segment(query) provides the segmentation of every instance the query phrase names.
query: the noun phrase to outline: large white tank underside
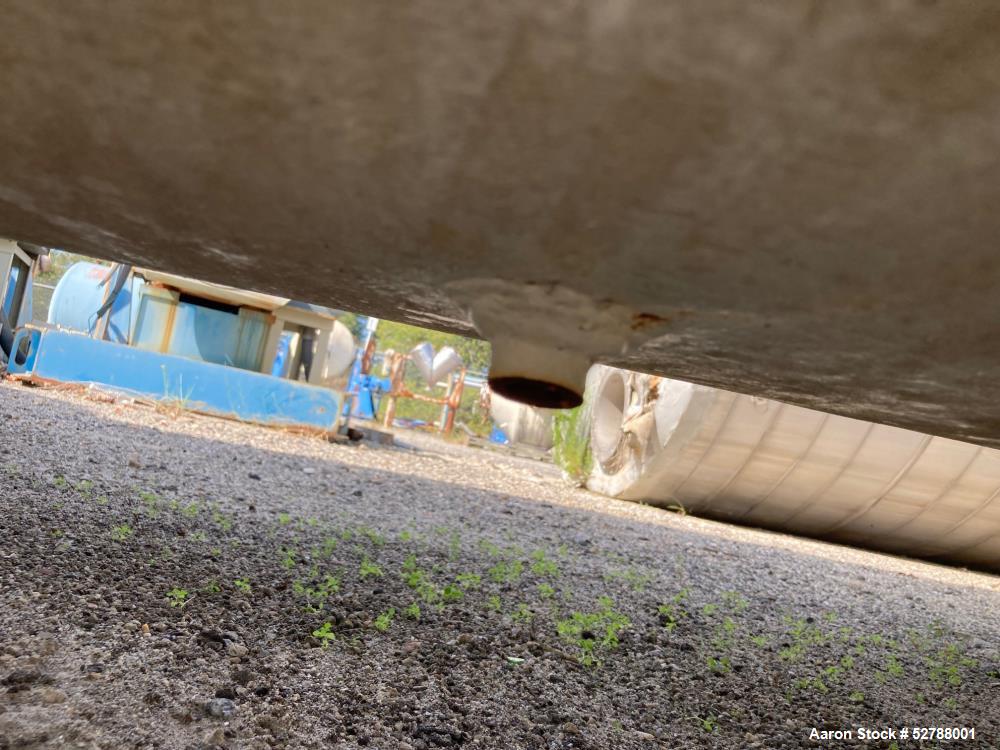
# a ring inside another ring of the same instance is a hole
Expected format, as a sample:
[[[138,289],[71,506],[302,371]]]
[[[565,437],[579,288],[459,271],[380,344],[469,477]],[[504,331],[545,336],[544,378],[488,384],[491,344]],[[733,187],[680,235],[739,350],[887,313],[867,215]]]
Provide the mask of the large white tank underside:
[[[699,514],[913,556],[939,559],[996,569],[1000,567],[1000,451],[711,388],[604,367],[594,367],[588,377],[588,388],[594,388],[592,443],[596,468],[587,486],[605,494],[666,506],[677,505]]]

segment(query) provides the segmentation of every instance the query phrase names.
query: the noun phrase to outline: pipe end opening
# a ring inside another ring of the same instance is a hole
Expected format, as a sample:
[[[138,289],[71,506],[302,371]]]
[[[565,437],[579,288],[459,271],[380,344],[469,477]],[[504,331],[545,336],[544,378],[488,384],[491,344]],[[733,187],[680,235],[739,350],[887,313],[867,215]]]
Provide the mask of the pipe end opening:
[[[490,378],[489,383],[491,389],[502,396],[518,402],[541,408],[562,409],[574,408],[582,404],[582,394],[561,385],[543,380],[517,376],[502,376]]]

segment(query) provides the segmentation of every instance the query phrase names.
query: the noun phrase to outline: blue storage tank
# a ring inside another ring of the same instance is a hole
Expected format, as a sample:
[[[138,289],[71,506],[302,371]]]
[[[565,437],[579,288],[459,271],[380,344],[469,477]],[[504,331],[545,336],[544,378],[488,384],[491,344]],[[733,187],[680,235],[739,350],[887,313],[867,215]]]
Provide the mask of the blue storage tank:
[[[280,334],[279,343],[274,361],[272,362],[271,374],[277,377],[288,377],[287,371],[289,367],[291,355],[291,345],[293,334],[289,332],[284,332]]]
[[[96,323],[95,313],[102,306],[111,267],[88,262],[78,262],[69,267],[57,284],[51,299],[47,321],[51,324],[87,333],[93,333]],[[143,283],[141,279],[133,277],[121,290],[112,308],[106,339],[119,343],[128,343],[132,326],[132,300]]]
[[[133,304],[135,322],[132,327],[131,345],[137,348],[256,371],[262,367],[261,358],[267,335],[274,319],[268,313],[247,307],[238,307],[186,295],[176,290],[153,285],[144,287]]]

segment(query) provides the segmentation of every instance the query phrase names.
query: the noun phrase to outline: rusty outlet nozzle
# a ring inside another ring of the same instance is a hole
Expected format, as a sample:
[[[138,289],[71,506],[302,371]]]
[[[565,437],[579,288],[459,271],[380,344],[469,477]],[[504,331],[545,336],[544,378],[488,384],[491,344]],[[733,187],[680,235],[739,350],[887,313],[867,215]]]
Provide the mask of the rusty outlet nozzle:
[[[493,352],[489,378],[490,389],[509,399],[536,407],[558,409],[571,408],[581,405],[586,377],[590,364],[586,357],[576,352],[549,348],[504,337],[492,341]]]
[[[561,409],[573,408],[582,404],[582,395],[570,389],[555,383],[523,377],[490,377],[489,382],[490,388],[497,394],[518,402],[542,408]]]

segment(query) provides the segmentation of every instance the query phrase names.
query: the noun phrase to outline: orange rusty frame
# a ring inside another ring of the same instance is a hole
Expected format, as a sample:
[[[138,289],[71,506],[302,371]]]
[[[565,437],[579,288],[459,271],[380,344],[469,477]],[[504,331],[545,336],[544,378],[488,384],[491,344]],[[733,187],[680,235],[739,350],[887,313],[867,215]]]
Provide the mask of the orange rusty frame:
[[[391,427],[395,417],[397,399],[406,398],[440,405],[447,410],[443,425],[440,430],[442,434],[449,435],[454,427],[455,416],[461,401],[467,369],[463,366],[459,371],[457,379],[453,379],[449,375],[450,383],[448,394],[444,397],[440,398],[414,393],[405,387],[403,383],[408,355],[401,353],[394,353],[390,360],[390,378],[391,388],[387,396],[388,401],[386,410],[383,420],[383,427]]]

